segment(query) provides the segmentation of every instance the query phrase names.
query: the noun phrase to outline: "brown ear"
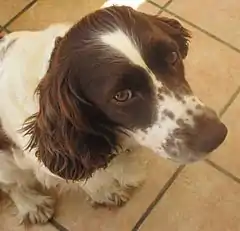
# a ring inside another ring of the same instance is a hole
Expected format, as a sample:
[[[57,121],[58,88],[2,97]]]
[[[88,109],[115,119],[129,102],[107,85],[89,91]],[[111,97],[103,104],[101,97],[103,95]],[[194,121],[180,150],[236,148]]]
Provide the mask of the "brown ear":
[[[37,87],[37,92],[39,99],[39,111],[27,119],[24,125],[23,130],[24,134],[29,137],[30,141],[27,147],[30,150],[34,150],[37,157],[51,172],[65,179],[74,180],[86,179],[91,176],[94,171],[99,168],[106,167],[109,162],[113,157],[117,146],[117,137],[115,133],[114,125],[106,119],[100,111],[85,99],[81,92],[78,79],[74,74],[74,66],[69,69],[69,65],[67,60],[59,57],[57,49],[54,50],[54,56],[51,61],[48,72]]]
[[[57,83],[49,82],[50,77],[47,75],[38,87],[40,111],[27,119],[24,125],[23,130],[25,134],[30,137],[30,141],[26,149],[35,150],[35,154],[42,163],[53,173],[67,180],[76,180],[85,179],[91,176],[96,169],[106,167],[109,162],[113,157],[114,149],[117,145],[117,139],[114,131],[109,128],[110,124],[101,121],[101,115],[96,112],[93,107],[85,103],[84,100],[80,101],[80,96],[76,97],[64,82],[60,89],[56,89]],[[96,120],[95,116],[99,117]]]
[[[165,17],[161,17],[160,20],[169,25],[172,29],[170,32],[170,36],[172,36],[176,41],[178,43],[180,52],[182,56],[182,58],[185,58],[187,56],[189,45],[189,40],[191,37],[190,31],[185,28],[181,25],[179,21]]]
[[[171,18],[163,17],[150,16],[153,21],[154,21],[155,25],[159,26],[162,30],[169,34],[177,43],[179,47],[179,50],[183,59],[187,56],[188,52],[189,44],[189,40],[191,37],[190,31],[183,27],[180,22],[176,20]]]

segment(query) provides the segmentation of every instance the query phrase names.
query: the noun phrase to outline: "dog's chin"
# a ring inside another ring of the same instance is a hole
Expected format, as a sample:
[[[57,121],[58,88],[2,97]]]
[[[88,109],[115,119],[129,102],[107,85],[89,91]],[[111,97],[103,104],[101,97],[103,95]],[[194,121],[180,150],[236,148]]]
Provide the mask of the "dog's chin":
[[[169,157],[168,159],[172,161],[181,165],[191,164],[196,162],[201,161],[205,159],[207,155],[202,155],[204,156],[198,157],[193,156],[186,158],[181,158]]]
[[[204,160],[210,154],[208,153],[204,153],[190,152],[190,151],[182,153],[178,153],[178,155],[172,155],[171,153],[159,151],[155,151],[158,155],[164,158],[179,164],[182,165],[190,164],[193,163]]]

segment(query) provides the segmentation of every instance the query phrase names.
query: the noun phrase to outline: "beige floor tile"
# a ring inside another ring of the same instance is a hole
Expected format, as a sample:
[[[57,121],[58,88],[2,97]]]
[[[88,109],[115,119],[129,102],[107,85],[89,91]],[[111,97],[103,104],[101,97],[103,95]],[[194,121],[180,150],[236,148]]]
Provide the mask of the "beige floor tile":
[[[163,1],[165,0],[152,0],[150,1],[160,6],[164,6],[169,0]]]
[[[46,27],[53,23],[66,22],[74,22],[81,19],[85,15],[101,7],[106,0],[71,0],[67,1],[63,0],[39,0],[34,6],[17,19],[14,23],[10,25],[8,29],[13,30],[22,30],[27,29],[25,30],[36,29],[41,29]]]
[[[158,13],[161,9],[155,5],[148,2],[147,2],[143,3],[143,4],[139,6],[137,10],[145,13],[154,15]],[[169,0],[155,0],[151,2],[154,2],[160,6],[164,6],[168,1]]]
[[[240,83],[240,77],[239,54],[220,43],[208,36],[185,23],[181,22],[183,26],[190,30],[192,34],[192,38],[190,44],[189,53],[185,61],[185,67],[186,77],[196,95],[204,102],[211,107],[218,111],[225,105],[233,93],[237,88]],[[167,17],[174,18],[170,15],[165,13],[161,16]]]
[[[139,11],[147,14],[151,14],[153,15],[157,14],[160,10],[159,8],[154,5],[147,2],[146,2],[142,4],[136,9]]]
[[[227,126],[229,131],[227,139],[222,147],[218,150],[216,152],[212,157],[211,160],[223,167],[232,173],[236,176],[240,178],[240,143],[239,145],[240,137],[239,139],[240,129],[239,117],[240,115],[240,94],[223,117],[223,121],[225,122]],[[240,196],[239,199],[240,201]]]
[[[131,230],[135,223],[146,209],[175,170],[177,166],[171,162],[164,160],[160,157],[151,153],[146,153],[140,157],[148,165],[148,174],[147,181],[143,187],[136,191],[134,195],[126,205],[120,208],[109,209],[105,208],[92,208],[86,198],[86,196],[81,192],[72,194],[68,194],[63,197],[59,206],[58,215],[56,218],[59,222],[71,231],[77,231],[81,230],[88,231],[127,231]]]
[[[2,198],[1,197],[0,210],[0,230],[3,231],[56,231],[56,228],[49,224],[43,225],[34,225],[30,227],[29,226],[27,227],[24,226],[19,224],[19,220],[16,215],[17,214],[17,210],[16,209],[9,200],[10,199]]]
[[[191,166],[188,166],[174,183],[167,193],[157,205],[143,224],[140,230],[143,231],[157,231],[161,230],[168,231],[240,231],[240,184],[238,184],[213,168],[203,163],[199,163]]]
[[[5,24],[20,11],[29,3],[32,1],[30,0],[0,0],[0,24],[3,25]]]
[[[180,15],[184,18],[194,23],[225,40],[234,45],[240,48],[240,42],[239,38],[240,34],[240,30],[239,26],[240,22],[240,2],[235,0],[214,0],[196,1],[182,0],[180,1],[174,1],[170,4],[169,9],[174,12]]]

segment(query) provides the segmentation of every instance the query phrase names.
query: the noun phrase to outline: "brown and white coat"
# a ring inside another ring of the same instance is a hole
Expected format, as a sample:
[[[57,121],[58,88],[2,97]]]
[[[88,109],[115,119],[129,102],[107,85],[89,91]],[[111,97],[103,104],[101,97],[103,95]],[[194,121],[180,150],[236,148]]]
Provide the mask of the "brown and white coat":
[[[144,181],[144,169],[138,161],[138,154],[143,150],[142,145],[151,149],[157,154],[182,163],[188,163],[201,159],[221,144],[228,130],[219,120],[216,113],[203,104],[193,93],[185,78],[183,59],[187,56],[190,33],[176,20],[148,15],[136,11],[131,8],[115,6],[99,10],[86,16],[74,25],[58,24],[41,31],[13,32],[0,40],[0,118],[1,122],[0,143],[0,187],[11,196],[17,207],[22,218],[31,222],[46,222],[53,214],[53,199],[34,190],[35,179],[45,186],[50,187],[67,180],[72,180],[84,189],[95,202],[106,204],[120,204],[129,198],[126,190],[129,186],[136,187]]]

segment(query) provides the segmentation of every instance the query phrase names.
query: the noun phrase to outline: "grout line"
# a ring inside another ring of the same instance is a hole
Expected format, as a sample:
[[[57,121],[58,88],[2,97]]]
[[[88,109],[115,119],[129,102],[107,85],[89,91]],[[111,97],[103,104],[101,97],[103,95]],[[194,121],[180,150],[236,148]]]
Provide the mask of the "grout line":
[[[162,6],[157,3],[153,2],[155,1],[149,0],[147,0],[145,1],[157,7],[164,7],[164,5],[168,4],[166,3]]]
[[[174,0],[169,0],[164,4],[162,6],[157,3],[155,3],[155,2],[151,0],[147,0],[147,2],[159,8],[159,7],[163,9],[167,8],[173,1]]]
[[[4,32],[4,31],[8,33],[9,33],[7,29],[6,31],[6,27],[5,29],[1,24],[0,27],[0,32]]]
[[[180,16],[173,12],[167,9],[165,8],[167,7],[161,6],[159,5],[150,0],[148,0],[148,2],[160,8],[160,13],[163,12],[165,12],[175,17],[198,30],[204,33],[210,37],[221,43],[225,45],[231,49],[239,53],[240,53],[240,49],[225,41],[213,34],[204,29],[189,21]],[[168,6],[170,4],[169,2]]]
[[[139,230],[139,229],[144,222],[145,220],[152,211],[156,205],[165,194],[167,191],[172,185],[175,180],[182,171],[183,170],[185,166],[183,165],[177,168],[177,169],[166,183],[160,191],[156,197],[148,207],[146,210],[139,219],[136,223],[132,230],[132,231],[136,231]]]
[[[158,15],[162,14],[164,12],[164,8],[165,10],[173,1],[174,0],[170,0],[168,1],[161,7],[159,8],[161,8],[157,14]]]
[[[215,39],[220,42],[226,45],[232,49],[240,53],[240,51],[239,49],[224,41],[212,34],[205,30],[190,22],[181,17],[167,9],[166,9],[173,1],[174,0],[169,0],[162,6],[158,4],[151,0],[147,0],[147,2],[157,7],[161,8],[157,14],[158,15],[165,11],[166,12],[187,23],[204,33]],[[220,118],[222,117],[234,101],[240,93],[240,87],[239,85],[237,89],[229,99],[222,109],[220,110],[219,114]]]
[[[59,231],[70,231],[68,229],[63,226],[53,218],[54,219],[52,219],[48,222],[53,226]]]
[[[222,173],[223,174],[228,177],[235,181],[235,182],[240,183],[240,178],[237,177],[224,168],[220,166],[213,161],[208,159],[205,160],[206,163]],[[221,109],[219,114],[220,118],[226,113],[228,109],[232,104],[236,98],[237,98],[240,93],[240,85],[235,92],[232,95],[228,101],[222,109]]]
[[[214,162],[207,159],[206,162],[207,163],[211,166],[225,175],[230,178],[239,183],[240,183],[240,178],[237,177],[232,174],[225,169],[215,163]],[[237,88],[222,109],[220,110],[219,114],[220,118],[224,115],[240,93],[240,86]],[[195,25],[187,21],[173,13],[173,14],[172,15],[187,23],[188,23],[201,31],[205,33],[206,33],[203,29],[199,28]],[[165,4],[168,5],[164,7],[158,6],[161,8],[162,8],[158,13],[157,15],[161,14],[164,11],[168,12],[167,11],[169,10],[164,9],[171,4],[172,0],[170,0]],[[154,5],[157,6],[156,2]],[[170,15],[172,12],[169,11]],[[212,37],[211,33],[210,36]],[[151,0],[148,1],[151,2]],[[207,34],[209,34],[208,31]],[[213,39],[215,37],[214,35]],[[221,41],[220,41],[218,42],[223,42]],[[224,43],[226,46],[225,42]],[[239,52],[238,50],[237,52]]]
[[[133,231],[137,231],[151,212],[167,191],[172,185],[175,180],[182,171],[185,166],[180,166],[166,183],[152,203],[149,206],[140,218],[136,223],[132,230]],[[240,54],[240,49],[237,48],[225,41],[212,34],[206,30],[196,25],[176,14],[166,8],[171,4],[173,0],[168,1],[162,6],[150,0],[146,0],[151,4],[161,9],[157,12],[157,16],[163,12],[166,12],[184,22],[206,34],[221,43],[227,46]],[[11,24],[26,11],[35,4],[38,0],[33,0],[12,18],[3,26],[0,26],[0,31],[4,30],[8,33],[12,31],[6,28]],[[205,162],[220,172],[233,180],[238,183],[240,183],[240,179],[212,161],[207,159]],[[240,93],[240,85],[230,98],[229,100],[219,113],[221,118],[222,117]],[[49,222],[59,231],[70,231],[63,226],[54,219]]]
[[[4,27],[0,26],[0,31],[5,31],[6,33],[10,33],[12,32],[8,29]]]
[[[167,8],[173,1],[174,0],[170,0],[162,6],[164,7],[162,8]]]
[[[162,198],[171,186],[180,173],[181,173],[185,166],[183,165],[178,168],[160,191],[156,198],[155,198],[145,211],[140,218],[136,223],[132,230],[132,231],[136,231],[138,230],[155,207],[157,204]],[[212,161],[208,159],[205,160],[206,163],[222,173],[223,174],[228,177],[235,181],[235,182],[240,183],[240,178],[237,177],[232,174],[220,166],[216,164]],[[225,105],[221,110],[219,114],[221,118],[225,113],[240,93],[240,85],[235,92],[232,95],[228,101]]]
[[[162,6],[157,3],[153,2],[155,1],[147,0],[147,2],[157,7],[157,8],[161,8],[160,9],[157,13],[156,15],[160,15],[164,10],[165,9],[173,2],[173,0],[169,0]]]
[[[161,8],[157,15],[158,15],[165,11],[166,12],[186,23],[197,29],[211,37],[221,43],[222,43],[235,51],[239,53],[240,53],[240,50],[237,48],[226,42],[214,35],[192,23],[178,15],[174,13],[167,9],[166,8],[170,5],[172,1],[170,0],[162,7],[155,3],[150,0],[147,1]],[[235,181],[235,182],[240,183],[240,178],[237,177],[225,169],[214,162],[208,159],[205,160],[206,163],[222,173],[223,174],[228,177]],[[220,110],[219,114],[220,118],[224,115],[240,93],[240,86],[237,88],[222,109]]]
[[[234,101],[238,96],[240,92],[240,86],[238,86],[237,90],[234,92],[228,101],[220,111],[219,115],[220,115],[221,118],[232,104]]]
[[[226,176],[230,178],[235,181],[235,182],[240,183],[240,178],[236,177],[236,176],[229,172],[225,169],[220,166],[212,161],[208,159],[205,160],[206,163],[222,173]]]
[[[12,31],[4,27],[3,28],[7,33],[11,33]]]
[[[9,26],[11,24],[25,12],[34,5],[37,1],[38,0],[34,0],[32,1],[28,4],[20,11],[7,22],[3,27],[5,28]]]

